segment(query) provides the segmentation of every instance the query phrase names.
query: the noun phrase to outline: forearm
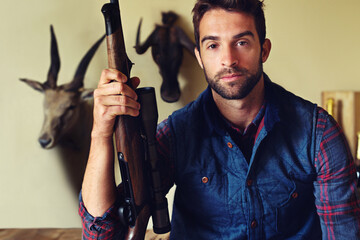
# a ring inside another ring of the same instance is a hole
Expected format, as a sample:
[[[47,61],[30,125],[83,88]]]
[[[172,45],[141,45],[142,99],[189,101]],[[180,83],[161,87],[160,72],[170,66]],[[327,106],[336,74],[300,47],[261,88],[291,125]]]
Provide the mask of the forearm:
[[[85,207],[92,216],[97,217],[102,216],[114,203],[116,199],[116,189],[114,173],[114,152],[112,138],[96,137],[93,136],[91,140],[91,146],[82,186],[82,195]]]

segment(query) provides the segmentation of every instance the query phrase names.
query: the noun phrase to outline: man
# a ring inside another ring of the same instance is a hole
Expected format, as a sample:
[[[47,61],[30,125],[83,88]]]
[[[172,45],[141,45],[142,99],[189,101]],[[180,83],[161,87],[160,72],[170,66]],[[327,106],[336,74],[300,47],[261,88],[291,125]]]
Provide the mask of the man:
[[[270,81],[267,75],[263,73],[262,65],[268,58],[271,47],[270,40],[265,38],[266,33],[262,2],[257,0],[198,0],[193,10],[196,47],[195,51],[199,64],[203,68],[209,86],[193,103],[174,113],[158,127],[158,151],[167,170],[164,175],[168,189],[175,183],[177,187],[173,209],[171,239],[360,239],[360,211],[356,193],[356,178],[354,164],[343,134],[337,123],[322,109],[311,103],[296,96]],[[126,77],[114,70],[104,70],[95,94],[94,123],[90,156],[84,179],[80,209],[84,226],[84,236],[98,235],[103,238],[120,232],[121,228],[114,213],[114,204],[116,197],[113,169],[112,131],[115,116],[121,114],[138,115],[140,106],[136,101],[136,94],[124,84]],[[139,83],[139,78],[132,78],[135,84]],[[118,82],[110,82],[113,78]]]

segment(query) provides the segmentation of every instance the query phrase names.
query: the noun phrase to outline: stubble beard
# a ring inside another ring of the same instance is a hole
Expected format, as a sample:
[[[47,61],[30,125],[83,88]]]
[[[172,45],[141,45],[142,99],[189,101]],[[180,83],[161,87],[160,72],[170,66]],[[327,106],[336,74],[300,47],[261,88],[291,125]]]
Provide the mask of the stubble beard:
[[[263,72],[263,65],[260,57],[259,61],[258,66],[255,73],[251,73],[248,69],[244,68],[240,68],[236,66],[231,68],[225,68],[220,71],[212,78],[209,77],[204,66],[204,71],[205,77],[210,87],[218,94],[223,98],[229,100],[242,99],[249,95],[249,94],[261,79]],[[240,74],[246,78],[242,82],[238,81],[224,84],[221,82],[221,78],[225,75],[229,74]]]

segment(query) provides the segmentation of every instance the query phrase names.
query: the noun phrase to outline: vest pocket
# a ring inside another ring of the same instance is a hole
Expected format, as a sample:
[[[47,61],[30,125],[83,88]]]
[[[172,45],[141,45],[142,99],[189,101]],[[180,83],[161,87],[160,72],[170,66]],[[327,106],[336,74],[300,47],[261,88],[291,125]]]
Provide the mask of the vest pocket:
[[[224,176],[211,173],[190,172],[184,175],[181,182],[178,183],[175,198],[175,203],[179,209],[181,209],[183,213],[186,213],[187,217],[198,224],[207,225],[210,227],[227,226],[229,219],[229,215],[227,205],[227,196]]]
[[[276,210],[277,233],[281,233],[283,237],[288,237],[297,233],[303,228],[310,224],[310,219],[312,219],[316,213],[315,203],[314,202],[313,187],[312,183],[306,183],[294,180],[293,181],[294,187],[289,194],[287,200],[283,203]]]

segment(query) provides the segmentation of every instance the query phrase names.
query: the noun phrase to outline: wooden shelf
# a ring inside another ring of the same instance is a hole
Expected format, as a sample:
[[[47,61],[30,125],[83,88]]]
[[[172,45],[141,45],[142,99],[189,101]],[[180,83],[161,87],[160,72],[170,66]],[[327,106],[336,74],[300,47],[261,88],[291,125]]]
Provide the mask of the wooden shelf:
[[[339,124],[343,130],[349,144],[353,157],[356,158],[357,145],[358,143],[357,134],[360,130],[360,92],[354,91],[327,91],[322,93],[322,107],[329,112],[328,110],[327,103],[331,98],[334,102],[333,107],[333,113],[332,115]]]
[[[77,228],[75,229],[49,229],[45,228],[43,229],[0,229],[0,239],[3,240],[81,240],[81,236],[82,230]]]

